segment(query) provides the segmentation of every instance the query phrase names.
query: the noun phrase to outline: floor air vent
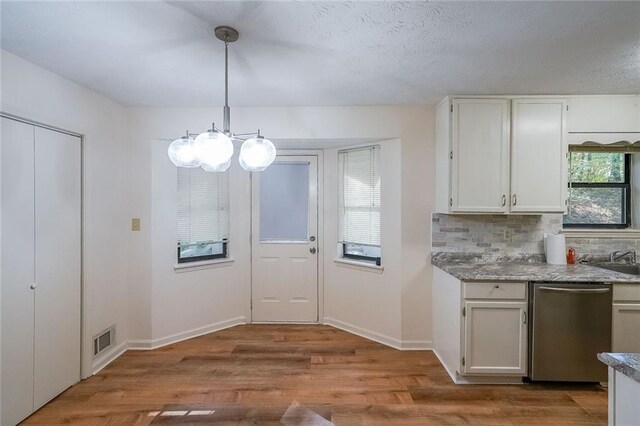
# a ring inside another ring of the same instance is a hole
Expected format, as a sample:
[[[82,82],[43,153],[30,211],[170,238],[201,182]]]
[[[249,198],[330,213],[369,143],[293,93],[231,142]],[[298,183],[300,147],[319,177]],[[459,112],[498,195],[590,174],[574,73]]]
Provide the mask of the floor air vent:
[[[94,337],[94,357],[98,355],[111,347],[115,340],[115,325],[114,325],[103,331]]]

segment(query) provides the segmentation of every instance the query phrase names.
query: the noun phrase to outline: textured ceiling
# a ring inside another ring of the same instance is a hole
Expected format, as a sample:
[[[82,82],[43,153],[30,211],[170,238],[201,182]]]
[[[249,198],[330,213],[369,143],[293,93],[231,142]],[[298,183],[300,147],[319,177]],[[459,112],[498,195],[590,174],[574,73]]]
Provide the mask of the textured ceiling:
[[[1,1],[2,48],[127,105],[164,106],[210,106],[223,104],[223,44],[209,34],[211,27],[228,24],[240,30],[240,39],[230,46],[230,105],[235,106],[366,105],[431,104],[448,94],[555,94],[640,93],[640,2],[453,2],[431,3],[410,1],[362,2],[138,2],[15,2]]]

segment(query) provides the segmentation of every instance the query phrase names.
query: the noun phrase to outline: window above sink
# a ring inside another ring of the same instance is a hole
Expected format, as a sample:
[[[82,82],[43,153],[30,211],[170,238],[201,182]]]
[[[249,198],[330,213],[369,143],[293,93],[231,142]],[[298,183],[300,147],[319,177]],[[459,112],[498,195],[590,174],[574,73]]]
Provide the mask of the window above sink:
[[[564,228],[617,229],[625,229],[631,226],[632,199],[631,182],[631,154],[623,152],[589,151],[572,150],[570,153],[569,198],[567,213],[563,219]]]

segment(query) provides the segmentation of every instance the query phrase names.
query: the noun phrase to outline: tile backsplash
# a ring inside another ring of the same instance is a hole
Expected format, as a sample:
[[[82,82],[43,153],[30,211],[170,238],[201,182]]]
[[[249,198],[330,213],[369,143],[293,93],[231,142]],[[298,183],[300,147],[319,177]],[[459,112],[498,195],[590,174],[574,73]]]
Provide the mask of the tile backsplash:
[[[432,219],[432,251],[437,252],[495,253],[507,254],[530,253],[543,254],[543,233],[558,233],[562,226],[562,215],[451,215],[434,213]]]
[[[525,253],[534,254],[543,254],[543,233],[559,233],[562,228],[562,214],[526,215],[454,215],[434,213],[432,217],[432,252],[456,252],[513,255]],[[592,257],[602,258],[615,250],[636,250],[640,255],[640,239],[631,237],[625,238],[587,238],[567,237],[567,247],[574,247],[579,258]]]

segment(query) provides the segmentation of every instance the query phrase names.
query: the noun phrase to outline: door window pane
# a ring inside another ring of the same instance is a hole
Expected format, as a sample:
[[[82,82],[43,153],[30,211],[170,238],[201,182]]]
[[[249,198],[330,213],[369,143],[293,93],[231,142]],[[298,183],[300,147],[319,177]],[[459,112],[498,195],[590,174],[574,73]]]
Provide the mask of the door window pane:
[[[309,191],[309,162],[292,163],[276,162],[260,173],[260,241],[308,241]]]

